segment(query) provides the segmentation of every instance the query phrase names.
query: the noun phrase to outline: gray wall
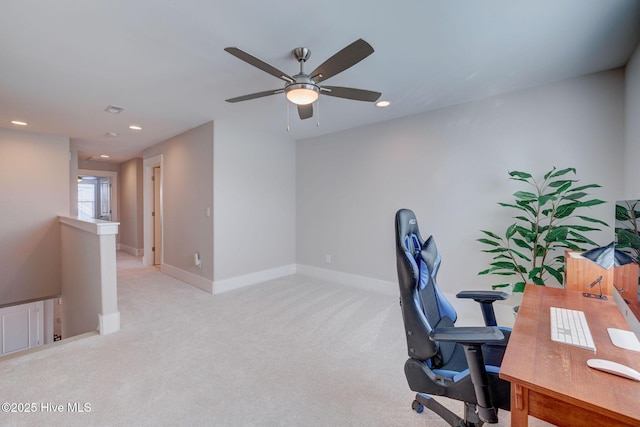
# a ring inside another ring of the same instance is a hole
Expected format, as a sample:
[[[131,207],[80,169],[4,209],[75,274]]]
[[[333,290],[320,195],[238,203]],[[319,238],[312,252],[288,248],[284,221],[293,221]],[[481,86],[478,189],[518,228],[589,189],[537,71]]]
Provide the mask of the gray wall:
[[[295,264],[295,212],[296,208],[295,191],[295,142],[278,136],[216,121],[215,125],[214,164],[214,220],[215,270],[215,281]]]
[[[640,199],[640,44],[628,64],[626,70],[625,124],[626,128],[625,163],[625,178],[626,190],[623,199]]]
[[[61,290],[60,245],[60,226],[57,215],[69,215],[70,159],[68,138],[0,128],[0,273],[0,304],[7,304],[25,300],[40,298],[59,294]]]
[[[434,234],[444,256],[439,278],[445,292],[453,292],[471,287],[487,287],[494,279],[475,275],[487,266],[490,259],[476,239],[480,237],[480,229],[504,230],[512,214],[497,205],[497,201],[507,201],[519,187],[507,179],[509,170],[523,170],[542,173],[553,167],[577,167],[579,179],[585,183],[597,182],[605,187],[594,194],[601,198],[615,202],[623,193],[624,107],[624,71],[620,69],[518,92],[353,130],[301,141],[297,145],[296,237],[297,263],[393,282],[396,281],[393,220],[397,208],[411,208],[416,212],[423,234]],[[592,208],[591,215],[613,222],[613,204]],[[613,240],[613,232],[608,230],[595,237],[602,245]],[[331,264],[324,262],[327,254],[331,254]]]
[[[213,208],[213,123],[209,122],[149,148],[144,151],[144,159],[163,154],[164,161],[162,173],[163,220],[163,263],[209,280],[213,280],[213,215],[206,217],[206,208]],[[194,267],[193,254],[197,252],[201,254],[202,268]]]
[[[143,162],[141,158],[135,158],[120,164],[119,181],[119,215],[118,222],[120,222],[119,233],[119,242],[131,248],[142,250],[144,246],[143,227]]]

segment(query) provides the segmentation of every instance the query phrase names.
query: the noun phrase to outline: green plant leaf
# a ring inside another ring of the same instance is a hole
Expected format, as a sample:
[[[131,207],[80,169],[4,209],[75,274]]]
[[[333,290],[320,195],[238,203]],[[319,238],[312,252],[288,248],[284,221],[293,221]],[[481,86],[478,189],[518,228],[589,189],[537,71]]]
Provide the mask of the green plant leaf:
[[[484,238],[479,238],[481,239],[477,239],[478,242],[489,245],[494,246],[500,246],[500,243],[495,241]]]
[[[491,265],[497,269],[503,269],[516,270],[516,265],[512,262],[501,261],[497,262],[490,263],[490,265]]]
[[[561,284],[563,283],[563,276],[561,272],[559,270],[555,269],[548,265],[543,265],[544,269],[550,274]]]
[[[563,205],[557,207],[555,217],[559,219],[565,218],[571,215],[575,210],[577,208],[576,203],[571,203]]]
[[[565,226],[559,226],[550,231],[547,234],[544,238],[545,242],[551,242],[557,240],[562,240],[566,238],[569,231],[567,227]]]
[[[572,200],[579,200],[579,199],[588,195],[588,193],[582,192],[575,192],[577,193],[567,194],[565,197],[565,199]]]
[[[572,237],[569,240],[576,242],[590,244],[588,245],[599,246],[595,242],[582,235],[572,231],[570,231],[569,234]]]
[[[533,277],[532,280],[533,283],[540,286],[544,286],[545,284],[543,280],[541,278],[537,277]]]
[[[508,251],[520,258],[528,262],[531,262],[531,258],[516,250],[512,248]]]
[[[523,191],[519,191],[515,193],[512,195],[518,199],[520,199],[530,201],[537,200],[538,198],[534,193]]]
[[[524,216],[517,216],[513,218],[516,219],[517,219],[530,224],[534,224],[534,222],[528,218]]]
[[[626,221],[631,220],[631,217],[629,211],[625,206],[617,205],[615,207],[615,219],[619,221]]]
[[[557,168],[554,166],[549,172],[545,173],[545,175],[543,177],[545,181],[555,172]]]
[[[525,210],[529,212],[535,217],[536,215],[536,211],[531,205],[531,201],[520,200],[516,202],[518,206],[522,207]]]
[[[524,292],[525,284],[525,282],[516,282],[513,287],[513,292]]]
[[[601,186],[597,184],[590,184],[588,185],[581,186],[577,187],[572,188],[574,189],[569,190],[570,192],[581,191],[586,189],[595,188],[601,188]]]
[[[499,248],[481,250],[483,251],[481,252],[490,253],[498,253],[507,252],[508,250],[508,249],[501,247],[497,247]]]
[[[528,173],[519,171],[511,171],[507,173],[512,177],[517,177],[522,179],[527,180],[532,178],[532,175]]]
[[[591,231],[600,231],[600,229],[592,227],[577,225],[566,225],[567,228],[579,231],[584,231],[582,232]]]
[[[589,207],[598,205],[606,203],[605,201],[597,199],[591,199],[591,200],[575,202],[576,208]]]
[[[517,225],[515,223],[513,224],[507,228],[505,235],[506,239],[508,240],[512,238],[515,234],[517,229]]]
[[[549,194],[547,195],[543,195],[539,197],[538,198],[538,204],[541,206],[545,205],[549,200],[553,201],[557,200],[557,198],[555,194]]]
[[[556,194],[560,194],[563,193],[571,187],[574,181],[569,181],[563,180],[565,181],[556,181],[560,184],[555,186],[556,182],[554,182],[550,183],[549,186],[552,187],[557,187]]]
[[[509,207],[514,208],[519,210],[530,211],[530,207],[528,210],[527,208],[523,206],[506,203],[498,202],[499,205],[505,207]]]
[[[513,239],[513,242],[518,246],[525,249],[533,250],[533,247],[523,240],[521,239]]]
[[[515,228],[515,231],[517,231],[519,235],[523,237],[528,241],[532,241],[536,238],[536,233],[531,230],[521,226],[514,224]]]
[[[531,279],[539,274],[542,270],[542,268],[538,267],[535,268],[530,270],[528,274],[528,278]]]
[[[625,229],[621,229],[617,234],[618,238],[618,244],[623,245],[630,248],[640,249],[640,237],[634,233],[630,231]]]
[[[567,185],[568,183],[570,187],[574,181],[575,182],[577,181],[573,180],[557,180],[559,181],[555,181],[548,183],[549,187],[554,188],[558,188]]]
[[[493,290],[495,290],[501,288],[505,288],[511,286],[511,284],[507,283],[504,283],[500,284],[496,284],[491,286]]]
[[[601,224],[608,227],[608,224],[605,222],[601,220],[589,217],[584,216],[576,215],[576,218],[578,218],[584,221],[589,222]]]
[[[497,240],[501,240],[501,237],[494,233],[489,231],[483,230],[479,230],[483,233]]]
[[[572,173],[576,174],[576,169],[574,168],[564,168],[566,169],[559,170],[551,175],[550,176],[551,178],[556,177],[564,175],[568,173],[569,172],[574,172]]]

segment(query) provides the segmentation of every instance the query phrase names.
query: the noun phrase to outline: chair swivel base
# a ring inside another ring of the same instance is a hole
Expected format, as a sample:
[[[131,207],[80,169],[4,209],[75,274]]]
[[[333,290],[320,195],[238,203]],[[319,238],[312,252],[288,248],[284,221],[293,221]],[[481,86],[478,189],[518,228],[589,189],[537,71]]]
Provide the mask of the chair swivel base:
[[[415,399],[412,404],[412,409],[419,413],[423,412],[425,407],[436,414],[451,426],[456,427],[481,427],[484,423],[480,420],[476,411],[476,405],[464,402],[465,410],[465,419],[463,419],[438,402],[430,396],[422,393],[417,393]]]

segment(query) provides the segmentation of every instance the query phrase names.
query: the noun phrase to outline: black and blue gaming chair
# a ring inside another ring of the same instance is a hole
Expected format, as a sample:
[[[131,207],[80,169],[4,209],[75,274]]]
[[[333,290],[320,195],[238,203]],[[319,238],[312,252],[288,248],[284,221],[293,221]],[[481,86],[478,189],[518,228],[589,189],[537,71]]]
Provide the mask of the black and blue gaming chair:
[[[425,407],[437,414],[452,426],[480,426],[484,423],[498,423],[498,409],[510,410],[510,384],[498,377],[499,369],[510,334],[510,330],[497,327],[492,305],[494,301],[506,299],[508,294],[496,291],[464,291],[457,294],[457,298],[470,298],[480,303],[486,326],[478,327],[454,327],[457,316],[453,307],[438,288],[436,278],[441,259],[432,236],[425,241],[420,234],[416,217],[411,210],[403,209],[396,212],[396,243],[397,269],[400,291],[400,297],[409,357],[405,364],[405,373],[410,389],[417,392],[412,408],[421,413]],[[465,409],[464,418],[458,416],[433,399],[432,395],[443,396],[464,402]]]

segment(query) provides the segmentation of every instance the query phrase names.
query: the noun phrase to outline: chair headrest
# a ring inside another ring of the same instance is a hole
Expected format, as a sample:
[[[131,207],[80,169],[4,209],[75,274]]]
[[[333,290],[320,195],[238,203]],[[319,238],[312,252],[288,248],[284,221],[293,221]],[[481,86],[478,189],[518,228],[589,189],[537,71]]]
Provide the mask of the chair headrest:
[[[410,242],[411,236],[416,236],[419,241],[420,246],[423,241],[420,234],[417,220],[413,211],[408,209],[400,209],[396,214],[396,228],[397,226],[396,235],[398,240],[397,243],[402,249],[415,255],[415,247],[411,246],[408,246],[408,242]]]

